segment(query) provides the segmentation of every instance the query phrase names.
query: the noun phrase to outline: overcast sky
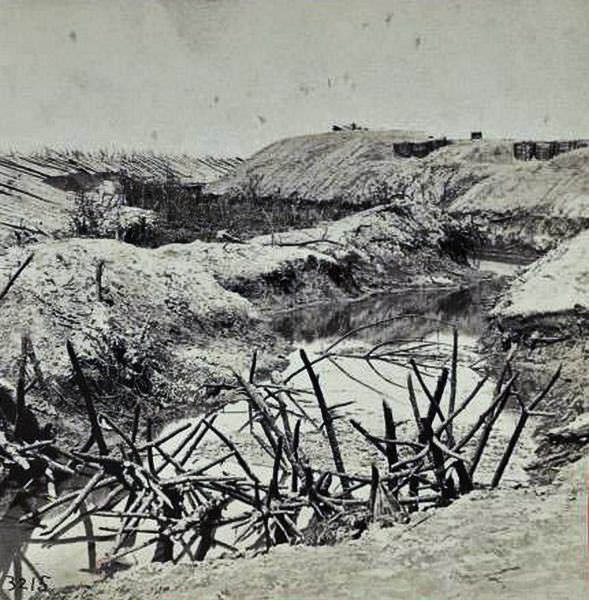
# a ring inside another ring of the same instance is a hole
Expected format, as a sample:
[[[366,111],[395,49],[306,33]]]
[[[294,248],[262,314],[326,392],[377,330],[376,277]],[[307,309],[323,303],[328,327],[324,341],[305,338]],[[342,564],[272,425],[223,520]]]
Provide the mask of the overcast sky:
[[[0,0],[0,146],[26,149],[45,145],[89,148],[114,147],[245,156],[281,137],[330,129],[331,123],[356,121],[371,128],[414,128],[438,133],[463,134],[477,128],[492,136],[589,137],[589,0],[277,0]]]

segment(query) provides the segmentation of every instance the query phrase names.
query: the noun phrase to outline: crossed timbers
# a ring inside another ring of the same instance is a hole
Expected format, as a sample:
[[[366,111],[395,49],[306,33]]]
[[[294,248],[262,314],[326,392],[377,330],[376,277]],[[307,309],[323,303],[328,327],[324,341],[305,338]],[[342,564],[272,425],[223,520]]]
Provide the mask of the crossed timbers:
[[[520,408],[520,418],[494,472],[490,487],[498,486],[527,421],[558,380],[560,368],[527,406],[517,388],[518,374],[513,372],[508,358],[486,409],[458,440],[455,435],[454,422],[479,394],[487,378],[481,379],[461,402],[457,402],[458,338],[455,330],[449,368],[440,368],[435,387],[429,388],[415,358],[407,359],[407,351],[388,348],[384,342],[359,355],[334,352],[337,342],[312,361],[301,349],[301,368],[280,382],[256,382],[256,353],[247,379],[236,373],[234,390],[248,405],[247,427],[255,443],[272,459],[271,475],[264,477],[228,435],[214,424],[219,415],[216,411],[155,438],[150,419],[140,440],[141,404],[136,405],[130,431],[125,431],[112,418],[97,411],[94,395],[71,342],[67,347],[78,389],[84,400],[90,425],[89,439],[80,449],[68,451],[58,447],[52,439],[32,440],[29,411],[25,402],[26,352],[22,355],[13,425],[0,435],[0,464],[24,489],[46,485],[51,501],[23,515],[20,520],[43,528],[37,541],[48,545],[84,540],[88,542],[90,569],[96,569],[95,541],[113,541],[109,562],[149,547],[154,547],[153,561],[203,560],[213,546],[234,553],[266,550],[278,544],[308,542],[310,530],[336,529],[354,516],[360,523],[406,521],[420,508],[444,506],[474,489],[477,470],[495,424],[512,397]],[[350,418],[349,423],[362,439],[386,459],[386,468],[381,472],[374,462],[368,474],[351,473],[346,470],[335,423],[341,404],[328,406],[315,368],[323,360],[334,362],[343,355],[374,363],[383,362],[409,365],[406,386],[415,426],[414,439],[399,439],[392,407],[383,400],[383,434],[367,431],[359,421]],[[330,449],[333,468],[315,467],[302,449],[303,422],[323,432]],[[300,401],[300,394],[311,392],[294,387],[291,382],[296,374],[306,372],[321,416],[320,423],[311,417]],[[76,491],[55,494],[56,475],[84,480]],[[204,440],[217,442],[219,450],[214,459],[198,456]],[[113,520],[114,526],[100,526],[100,535],[93,531],[94,518]],[[86,534],[80,538],[66,535],[82,523]],[[414,380],[429,408],[420,411]],[[219,537],[229,530],[233,538],[231,543]],[[447,390],[448,407],[441,406]],[[420,341],[421,352],[428,345]]]

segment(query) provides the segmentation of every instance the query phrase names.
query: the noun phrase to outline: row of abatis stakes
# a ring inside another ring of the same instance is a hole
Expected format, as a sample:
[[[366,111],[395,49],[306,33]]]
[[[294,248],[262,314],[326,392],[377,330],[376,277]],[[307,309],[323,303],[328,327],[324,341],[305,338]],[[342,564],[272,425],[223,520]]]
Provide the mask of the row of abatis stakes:
[[[196,410],[203,401],[203,384],[231,377],[231,369],[248,369],[253,346],[260,349],[261,368],[276,369],[286,348],[267,325],[267,312],[318,301],[350,298],[387,287],[461,287],[478,277],[476,271],[439,254],[438,245],[446,219],[468,220],[480,228],[496,251],[534,253],[540,258],[520,270],[489,315],[491,336],[499,343],[517,343],[521,349],[517,363],[526,373],[547,375],[557,363],[563,363],[563,376],[555,393],[563,399],[556,416],[541,421],[539,436],[554,428],[574,430],[576,449],[589,435],[586,402],[589,306],[589,149],[580,149],[547,161],[516,162],[510,141],[459,142],[441,149],[422,159],[394,157],[392,143],[410,137],[410,133],[357,131],[302,136],[279,141],[246,160],[216,161],[166,157],[181,179],[206,181],[209,194],[227,194],[255,177],[262,195],[297,197],[309,202],[361,201],[378,189],[406,195],[403,212],[388,203],[304,230],[258,236],[243,243],[195,241],[147,250],[112,239],[71,238],[67,216],[73,205],[73,194],[52,186],[46,178],[83,171],[117,171],[124,159],[87,154],[7,155],[0,160],[0,281],[6,281],[32,252],[33,259],[0,302],[1,354],[0,374],[6,387],[14,384],[23,332],[30,337],[47,382],[66,390],[71,374],[64,343],[69,339],[87,362],[122,342],[136,362],[151,356],[157,365],[152,374],[154,395],[171,400],[173,410]],[[498,498],[485,503],[484,515],[476,501],[462,507],[461,518],[477,519],[479,544],[487,548],[488,572],[504,571],[509,557],[520,570],[506,576],[508,597],[517,597],[534,575],[539,597],[560,597],[565,584],[582,586],[579,565],[562,564],[578,547],[573,516],[580,470],[562,469],[547,493],[553,503],[529,491],[510,491],[511,505],[519,520],[508,513]],[[366,567],[352,564],[355,551],[374,557],[377,551],[406,558],[408,569],[390,568],[381,584],[395,580],[398,593],[418,570],[423,594],[438,588],[437,598],[493,597],[484,588],[467,597],[472,568],[461,552],[434,553],[446,528],[436,524],[422,528],[433,541],[427,576],[423,576],[424,557],[411,552],[411,535],[402,553],[390,538],[369,537],[362,550],[349,549],[348,559],[335,552],[310,549],[298,554],[258,559],[251,566],[259,576],[248,583],[240,576],[223,588],[225,565],[217,566],[204,582],[201,575],[182,571],[182,577],[201,590],[242,598],[269,597],[268,576],[286,573],[285,594],[297,587],[297,597],[328,597],[311,582],[301,582],[294,573],[330,563],[330,574],[321,576],[343,590],[337,597],[352,598],[369,575]],[[117,593],[138,594],[146,585],[175,590],[173,571],[157,570],[128,574],[90,590],[72,591],[75,598],[124,597]],[[43,418],[57,420],[64,436],[77,443],[75,419],[62,417],[40,394],[30,399]],[[163,177],[159,157],[125,157],[125,169],[140,163],[142,176]],[[444,570],[454,560],[453,592],[443,580]],[[512,532],[502,539],[495,531],[499,523],[508,523]],[[548,521],[534,521],[534,511],[550,510]],[[97,264],[105,265],[99,290],[96,279]],[[459,535],[463,542],[476,534],[467,527]],[[25,240],[14,235],[19,229],[28,233]],[[100,183],[94,193],[104,193]]]

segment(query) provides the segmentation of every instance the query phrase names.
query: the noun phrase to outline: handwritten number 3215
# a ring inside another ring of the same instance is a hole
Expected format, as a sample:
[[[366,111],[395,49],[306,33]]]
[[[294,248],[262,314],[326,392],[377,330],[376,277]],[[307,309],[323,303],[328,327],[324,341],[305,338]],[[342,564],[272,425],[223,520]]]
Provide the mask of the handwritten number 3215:
[[[9,586],[8,591],[21,590],[27,589],[27,579],[23,577],[17,578],[9,575],[6,579]],[[39,587],[43,589],[47,589],[49,587],[45,580],[51,579],[51,577],[47,575],[41,575],[39,578],[39,583],[37,584],[37,578],[31,578],[30,583],[29,589],[32,591]]]

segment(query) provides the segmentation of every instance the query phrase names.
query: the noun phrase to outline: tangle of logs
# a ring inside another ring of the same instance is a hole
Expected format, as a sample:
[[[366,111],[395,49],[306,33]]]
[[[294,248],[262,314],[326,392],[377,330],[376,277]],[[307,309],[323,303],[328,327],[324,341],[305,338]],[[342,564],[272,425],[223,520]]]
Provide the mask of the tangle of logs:
[[[234,553],[264,551],[277,544],[308,542],[316,532],[330,532],[353,519],[366,525],[369,521],[407,522],[411,513],[426,507],[445,506],[476,488],[476,473],[497,421],[512,396],[521,410],[517,426],[497,464],[490,486],[498,487],[529,417],[550,391],[559,377],[560,369],[527,406],[515,389],[517,379],[509,358],[487,407],[461,436],[453,428],[458,416],[477,398],[487,378],[480,380],[464,398],[458,398],[457,385],[458,336],[455,332],[449,368],[440,368],[434,387],[428,385],[422,367],[405,350],[397,353],[382,343],[359,356],[335,351],[336,343],[312,361],[301,349],[302,373],[307,373],[312,389],[296,389],[289,379],[257,382],[255,353],[247,380],[236,372],[234,389],[248,405],[247,419],[241,430],[249,428],[251,440],[271,457],[272,468],[266,474],[249,461],[247,453],[225,432],[215,425],[218,413],[210,413],[156,437],[148,418],[141,438],[141,404],[136,405],[130,432],[99,410],[73,345],[66,344],[75,379],[89,418],[88,439],[78,450],[61,450],[53,439],[34,439],[31,411],[27,410],[25,376],[27,345],[24,341],[12,425],[0,433],[0,463],[6,474],[5,481],[16,481],[22,489],[47,484],[50,500],[22,515],[21,520],[41,527],[39,540],[48,545],[83,539],[88,543],[90,569],[96,569],[96,540],[112,540],[111,562],[150,547],[155,561],[203,560],[213,547]],[[316,371],[318,363],[344,356],[370,361],[402,362],[408,369],[406,389],[415,427],[413,439],[398,437],[400,422],[395,420],[392,402],[382,401],[382,432],[368,431],[357,419],[348,420],[353,430],[387,462],[383,470],[373,463],[368,473],[350,473],[345,467],[337,428],[338,410],[344,403],[329,406]],[[323,432],[331,450],[333,468],[318,467],[309,460],[302,448],[303,425]],[[76,490],[55,495],[55,480],[66,477],[83,480]],[[303,393],[317,402],[322,422],[317,423],[299,402]],[[219,449],[213,459],[200,450],[214,441]],[[84,537],[67,537],[76,526],[84,526]],[[418,403],[414,379],[427,403],[425,409]],[[232,532],[233,542],[228,542],[222,532]],[[94,517],[103,524],[95,534]],[[442,406],[445,391],[450,405]],[[426,342],[419,347],[430,352]]]

